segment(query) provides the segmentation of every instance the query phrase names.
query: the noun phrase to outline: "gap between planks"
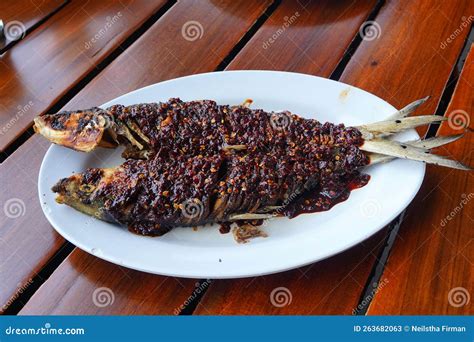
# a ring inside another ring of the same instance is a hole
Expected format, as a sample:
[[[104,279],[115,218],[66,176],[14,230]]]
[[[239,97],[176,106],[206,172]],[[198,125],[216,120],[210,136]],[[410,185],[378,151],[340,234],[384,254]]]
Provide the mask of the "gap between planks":
[[[53,113],[58,111],[75,96],[90,82],[131,45],[139,38],[157,21],[178,1],[175,0],[169,0],[159,9],[154,13],[139,27],[133,32],[120,44],[105,57],[102,61],[98,63],[94,69],[87,74],[81,79],[68,91],[58,100],[47,109],[48,112]],[[34,134],[32,123],[28,129],[24,132],[16,139],[10,143],[0,155],[0,163],[2,163],[11,155]]]
[[[217,67],[214,71],[221,71],[225,70],[243,48],[244,48],[254,35],[262,26],[266,21],[273,13],[281,3],[281,0],[275,0],[255,22],[249,29],[247,32],[242,38],[234,47],[230,52],[222,61]],[[179,313],[179,315],[192,315],[200,301],[207,292],[210,286],[203,286],[205,285],[209,285],[210,281],[206,279],[200,279],[197,283],[197,288],[204,288],[201,292],[191,300],[189,304],[182,309]]]
[[[362,35],[358,31],[350,45],[349,45],[340,61],[334,70],[331,74],[329,78],[333,80],[338,81],[342,75],[345,69],[353,55],[363,41]],[[383,6],[385,4],[385,0],[379,0],[372,10],[364,22],[369,23],[375,22],[375,19]],[[374,24],[370,24],[370,26],[365,26],[368,28]]]
[[[79,81],[79,83],[51,107],[51,110],[58,110],[81,90],[84,85],[91,81],[100,71],[114,59],[121,54],[120,50],[124,51],[136,39],[142,34],[170,8],[175,2],[173,1],[166,4],[154,15],[149,19],[138,29],[127,38],[124,43],[111,53],[103,62],[99,63],[98,68]],[[369,277],[359,304],[363,301],[367,291],[372,291],[371,287],[374,283],[378,284],[393,244],[392,236],[397,232],[402,220],[403,213],[389,225],[389,232],[379,258],[373,268],[372,275]],[[244,36],[235,46],[231,51],[222,61],[216,69],[217,72],[226,68],[226,67],[247,43],[279,5],[281,1],[275,1],[267,9],[261,17],[257,19]],[[357,33],[330,77],[333,81],[339,79],[353,54],[357,49],[363,40]],[[441,99],[449,100],[446,102],[441,101],[438,107],[437,112],[443,113],[447,106],[452,95],[453,89],[449,92],[448,88],[453,81],[455,85],[457,78],[453,70]],[[193,313],[196,306],[207,291],[207,286],[204,291],[188,306],[181,311],[179,315],[189,315]],[[370,14],[367,20],[374,20],[380,9],[383,5],[385,1],[379,1]],[[56,266],[62,262],[72,250],[72,249],[60,260],[55,262]],[[461,53],[457,65],[461,62],[461,68],[463,63]],[[27,135],[23,142],[29,138],[31,132],[27,131]],[[208,280],[199,280],[199,286],[200,286]],[[9,155],[14,152],[21,144],[20,144],[7,155]],[[54,272],[54,268],[49,267],[50,274]],[[62,248],[70,243],[65,243]],[[56,254],[52,259],[57,258]],[[44,268],[47,269],[50,263]],[[14,142],[23,138],[21,137]]]
[[[112,62],[157,21],[177,2],[175,1],[169,1],[154,14],[139,28],[134,32],[118,47],[113,51],[92,71],[82,79],[69,91],[59,100],[50,107],[49,112],[57,112],[79,93],[82,88],[86,85],[108,65]],[[70,254],[76,247],[67,240],[61,247],[59,251],[49,260],[43,268],[33,279],[31,286],[18,296],[4,313],[5,314],[16,315],[36,291],[49,277],[55,270]],[[281,2],[281,0],[275,0],[269,5],[265,11],[250,27],[246,33],[236,44],[230,52],[221,62],[214,71],[220,71],[226,68],[234,58],[250,40],[257,31],[272,14]],[[6,159],[34,134],[32,127],[29,127],[23,134],[7,147],[0,157],[0,163]],[[179,313],[180,315],[192,313],[207,289],[206,286],[204,291]],[[198,280],[198,286],[200,287],[208,280]]]
[[[57,112],[78,93],[86,85],[142,35],[172,7],[177,1],[169,1],[153,14],[138,28],[132,33],[114,50],[101,62],[96,67],[96,68],[85,76],[62,97],[51,106],[48,110],[50,112]],[[30,285],[15,298],[10,306],[1,314],[16,315],[36,291],[49,277],[54,271],[67,257],[76,247],[67,240],[54,255],[47,261],[45,265],[33,278]],[[0,154],[0,163],[2,163],[35,133],[31,125],[27,130],[23,133]],[[67,2],[59,8],[63,8]]]
[[[354,53],[359,47],[363,40],[360,34],[357,32],[332,73],[329,78],[336,81],[340,78],[344,70]],[[246,35],[237,45],[241,45],[237,51],[232,50],[231,54],[232,58],[225,63],[225,58],[223,64],[218,67],[216,71],[224,70],[231,61],[247,43],[253,35],[263,24],[266,20],[275,10],[280,1],[276,1],[273,5],[269,7],[262,17],[258,19],[254,25],[259,25],[254,31],[252,27],[248,32],[252,32],[251,36]],[[210,286],[202,286],[208,282],[208,280],[202,279],[198,283],[198,287],[204,287],[203,291],[191,301],[191,303],[182,310],[181,309],[180,315],[193,315],[194,311],[201,300],[210,288]],[[367,17],[365,21],[373,21],[376,17],[386,0],[379,0]],[[266,18],[260,22],[260,21],[266,14]],[[243,40],[244,44],[240,44]]]
[[[0,50],[0,57],[5,53],[12,48],[20,41],[28,37],[28,35],[48,20],[54,15],[62,9],[68,4],[70,3],[70,0],[65,0],[63,3],[46,15],[41,19],[25,31],[22,38],[17,40],[12,41],[7,44],[2,48]]]
[[[388,229],[387,237],[385,241],[384,246],[377,257],[376,262],[361,294],[358,305],[354,311],[354,315],[366,315],[371,303],[376,295],[376,289],[379,289],[381,279],[400,228],[402,224],[406,209],[402,213],[389,224]],[[458,57],[457,61],[454,65],[449,78],[442,93],[438,106],[434,114],[444,116],[454,93],[455,88],[464,65],[471,46],[474,40],[474,26],[471,26],[470,31],[465,40],[464,45]],[[439,122],[430,124],[426,133],[424,139],[430,138],[435,136],[439,128]]]

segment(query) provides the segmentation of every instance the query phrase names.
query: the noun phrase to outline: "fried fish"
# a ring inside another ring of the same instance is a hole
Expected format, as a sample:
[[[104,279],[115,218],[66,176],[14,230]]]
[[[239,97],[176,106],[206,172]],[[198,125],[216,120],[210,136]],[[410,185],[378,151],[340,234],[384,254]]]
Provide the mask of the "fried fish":
[[[390,141],[391,135],[417,126],[443,121],[443,117],[433,115],[406,117],[427,99],[414,102],[384,121],[355,127],[348,127],[304,118],[288,112],[268,112],[258,109],[250,109],[247,105],[235,106],[221,105],[209,100],[185,102],[175,98],[165,102],[127,106],[115,105],[105,109],[96,108],[40,116],[35,119],[35,130],[53,142],[79,151],[88,152],[99,146],[106,147],[126,146],[123,155],[127,160],[119,167],[104,169],[94,168],[61,180],[52,189],[58,194],[57,201],[103,220],[120,223],[136,233],[146,235],[162,235],[174,227],[258,220],[278,215],[293,217],[301,213],[328,210],[335,204],[348,198],[351,190],[365,185],[370,178],[362,172],[366,166],[399,158],[411,159],[453,168],[467,170],[471,168],[458,162],[430,153],[430,149],[458,140],[460,136],[434,138],[410,142]]]

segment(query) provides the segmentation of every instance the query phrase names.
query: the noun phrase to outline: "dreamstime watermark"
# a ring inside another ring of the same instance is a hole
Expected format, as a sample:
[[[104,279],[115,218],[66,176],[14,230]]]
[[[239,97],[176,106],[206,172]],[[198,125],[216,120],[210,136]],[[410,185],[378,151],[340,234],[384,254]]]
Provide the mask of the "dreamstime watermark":
[[[88,216],[88,218],[85,222],[84,221],[85,225],[93,224],[98,220],[102,220],[102,217],[103,219],[105,213],[107,212],[105,208],[99,208],[95,211],[94,211],[92,215]]]
[[[22,22],[14,20],[7,23],[5,25],[3,29],[3,33],[6,39],[10,41],[16,41],[24,38],[26,32],[26,28],[24,24]]]
[[[291,115],[289,112],[272,112],[270,118],[270,123],[273,129],[278,130],[284,130],[290,126],[292,120]]]
[[[474,16],[470,15],[469,17],[463,16],[461,19],[462,21],[459,27],[447,37],[444,41],[440,43],[440,48],[444,50],[447,46],[455,40],[464,30],[469,28],[470,24],[474,21]]]
[[[181,30],[181,34],[184,39],[188,41],[195,41],[202,38],[204,33],[204,29],[202,25],[199,21],[191,20],[193,21],[188,21],[184,23]]]
[[[271,304],[274,306],[279,308],[290,305],[292,301],[292,294],[290,290],[288,288],[284,287],[278,287],[274,289],[273,289],[269,296]]]
[[[21,283],[18,284],[18,288],[12,297],[3,305],[2,310],[3,311],[5,311],[15,300],[19,298],[19,297],[29,286],[33,284],[33,280],[31,277],[25,284],[21,284]]]
[[[363,40],[368,41],[372,41],[379,38],[382,34],[382,30],[379,24],[375,21],[367,21],[363,23],[362,24],[359,29],[359,34]]]
[[[96,289],[95,289],[92,295],[92,300],[94,304],[95,305],[100,308],[101,308],[112,305],[115,301],[115,297],[114,293],[110,288],[106,287],[100,287]]]
[[[209,286],[212,282],[212,280],[208,279],[201,283],[197,282],[195,285],[195,288],[193,292],[185,301],[185,302],[176,308],[175,309],[173,314],[178,315],[196,299],[205,289],[209,287]]]
[[[19,105],[17,107],[17,111],[13,117],[0,129],[0,135],[3,135],[7,133],[20,119],[22,117],[34,106],[34,102],[33,101],[29,101],[26,105],[23,106]]]
[[[185,218],[191,219],[195,219],[201,217],[201,216],[204,212],[204,205],[199,199],[195,198],[194,199],[190,199],[183,202],[180,206],[182,214]]]
[[[104,26],[88,41],[87,40],[84,44],[84,49],[88,50],[97,42],[105,37],[107,32],[122,18],[123,14],[119,11],[113,17],[109,16],[106,18],[106,22]]]
[[[26,207],[24,201],[18,198],[11,198],[6,201],[3,206],[3,210],[6,217],[13,219],[18,218],[25,215],[26,211]]]
[[[297,10],[294,14],[289,17],[287,16],[284,17],[284,22],[281,27],[278,28],[272,36],[265,41],[264,41],[262,45],[263,49],[267,49],[295,22],[296,22],[298,18],[300,15],[298,11]]]
[[[35,328],[17,328],[10,326],[5,329],[5,334],[8,335],[85,335],[85,328],[53,328],[50,323],[45,323],[43,327]]]
[[[469,292],[466,288],[462,287],[455,287],[450,290],[448,294],[448,301],[450,305],[457,308],[466,305],[470,302],[470,294]]]
[[[448,114],[448,123],[449,127],[455,130],[462,130],[467,128],[470,124],[470,116],[466,111],[458,109],[453,111]]]
[[[452,220],[457,214],[461,212],[465,205],[466,206],[474,197],[474,193],[470,192],[472,193],[467,194],[467,196],[464,192],[461,196],[461,200],[457,206],[445,217],[441,220],[440,225],[441,227],[445,227],[448,222]]]
[[[359,205],[360,214],[361,213],[363,217],[368,218],[373,218],[375,217],[381,212],[382,208],[380,201],[372,198],[369,198],[365,200]]]
[[[362,310],[367,307],[377,293],[386,286],[389,282],[387,278],[383,278],[379,283],[374,282],[372,285],[372,289],[369,293],[352,312],[353,315],[355,315]]]

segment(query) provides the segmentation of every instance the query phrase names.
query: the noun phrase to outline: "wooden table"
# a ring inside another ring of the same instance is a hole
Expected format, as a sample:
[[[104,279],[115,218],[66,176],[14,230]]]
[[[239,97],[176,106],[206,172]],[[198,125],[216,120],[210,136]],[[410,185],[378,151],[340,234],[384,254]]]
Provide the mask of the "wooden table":
[[[11,41],[0,58],[0,120],[1,180],[0,203],[3,210],[0,221],[0,305],[4,314],[206,314],[472,314],[474,290],[474,212],[474,174],[429,166],[421,191],[403,215],[373,237],[343,253],[318,263],[283,273],[255,278],[227,280],[184,279],[146,274],[109,263],[79,250],[59,236],[44,218],[37,196],[38,170],[49,143],[32,133],[32,118],[41,113],[95,106],[140,87],[180,76],[218,70],[253,69],[285,70],[326,77],[356,86],[378,95],[398,107],[430,94],[433,98],[422,109],[423,113],[436,113],[450,118],[447,123],[418,131],[429,136],[462,132],[457,120],[461,118],[468,127],[464,139],[439,151],[473,166],[473,140],[470,116],[473,112],[474,52],[470,52],[474,2],[469,0],[378,1],[374,0],[271,1],[206,0],[196,1],[137,0],[69,1],[44,0],[40,6],[28,0],[8,0],[2,13],[4,22],[19,21],[24,27],[23,38]],[[269,295],[278,287],[286,288],[291,295],[291,302],[283,306],[273,306]],[[201,31],[197,37],[183,37],[182,28],[192,21],[200,23]],[[112,292],[113,300],[103,305],[94,305],[94,293],[106,290]]]

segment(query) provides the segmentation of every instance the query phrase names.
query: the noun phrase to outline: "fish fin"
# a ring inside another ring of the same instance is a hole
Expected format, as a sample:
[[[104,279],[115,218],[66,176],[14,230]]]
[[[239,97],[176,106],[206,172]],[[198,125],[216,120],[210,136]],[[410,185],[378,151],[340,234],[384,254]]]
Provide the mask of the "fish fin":
[[[374,139],[372,140],[366,140],[363,145],[358,148],[364,151],[385,155],[393,157],[413,160],[420,161],[441,166],[463,170],[472,170],[472,168],[454,160],[448,159],[448,158],[430,153],[429,149],[412,146],[406,143],[382,139]],[[376,158],[370,159],[380,163],[380,156],[378,162]]]
[[[229,221],[249,220],[254,220],[267,219],[275,216],[272,214],[267,214],[249,213],[245,213],[243,214],[238,214],[232,215],[229,217]]]
[[[408,116],[413,112],[420,106],[426,102],[430,97],[431,96],[427,96],[427,97],[415,101],[409,104],[400,110],[393,114],[388,118],[386,119],[395,119],[404,118]]]
[[[463,133],[458,135],[444,136],[437,137],[433,137],[428,139],[405,142],[404,144],[409,145],[414,147],[418,147],[426,149],[431,149],[446,145],[455,141],[463,137]],[[392,156],[375,153],[370,153],[369,155],[370,165],[378,164],[382,163],[387,162],[396,158]]]
[[[445,117],[436,115],[421,115],[423,116],[407,117],[408,118],[391,119],[370,124],[355,127],[363,134],[364,139],[371,139],[377,137],[381,137],[401,132],[409,129],[428,124],[436,122],[441,122],[447,120]]]

